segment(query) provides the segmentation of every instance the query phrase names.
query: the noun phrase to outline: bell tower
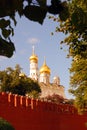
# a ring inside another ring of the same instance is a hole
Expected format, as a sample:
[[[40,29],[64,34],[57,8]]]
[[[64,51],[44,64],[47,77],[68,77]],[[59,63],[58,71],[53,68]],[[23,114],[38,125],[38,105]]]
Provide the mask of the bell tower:
[[[33,45],[32,50],[32,54],[29,59],[30,61],[30,73],[29,77],[33,79],[34,80],[38,80],[38,58],[36,54],[35,55],[35,50]]]

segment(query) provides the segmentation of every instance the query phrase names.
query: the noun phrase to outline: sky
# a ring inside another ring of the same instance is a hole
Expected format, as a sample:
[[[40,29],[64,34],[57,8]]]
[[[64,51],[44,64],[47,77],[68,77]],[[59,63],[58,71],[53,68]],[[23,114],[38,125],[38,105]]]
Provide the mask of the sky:
[[[67,48],[67,47],[63,45],[63,49],[60,49],[61,45],[60,44],[61,40],[63,40],[65,36],[64,34],[60,33],[54,33],[54,35],[51,35],[51,32],[55,32],[55,27],[58,26],[58,23],[48,19],[48,18],[45,19],[43,25],[40,25],[39,23],[31,21],[24,17],[21,18],[20,19],[18,15],[16,16],[17,20],[17,24],[15,28],[14,29],[14,36],[10,38],[14,43],[16,50],[11,58],[7,58],[2,56],[0,56],[0,72],[8,67],[10,67],[14,68],[16,64],[19,64],[21,67],[23,72],[28,76],[29,76],[29,57],[31,56],[32,52],[32,47],[34,44],[35,48],[35,53],[38,57],[39,61],[38,62],[38,67],[40,68],[43,64],[44,60],[44,56],[45,56],[47,65],[50,67],[51,71],[50,83],[51,81],[52,83],[54,75],[55,76],[59,76],[60,78],[60,84],[64,86],[65,88],[65,94],[67,98],[72,98],[72,97],[68,92],[69,86],[69,76],[70,78],[69,70],[71,63],[71,59],[67,58],[66,58],[68,53]]]

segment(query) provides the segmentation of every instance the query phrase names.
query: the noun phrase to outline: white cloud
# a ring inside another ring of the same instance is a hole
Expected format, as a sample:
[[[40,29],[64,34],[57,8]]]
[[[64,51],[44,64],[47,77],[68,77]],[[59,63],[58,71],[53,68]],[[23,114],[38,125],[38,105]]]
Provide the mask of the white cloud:
[[[4,56],[0,56],[0,61],[7,60],[8,58]]]
[[[37,38],[29,38],[27,41],[28,43],[33,44],[39,43],[39,39]]]

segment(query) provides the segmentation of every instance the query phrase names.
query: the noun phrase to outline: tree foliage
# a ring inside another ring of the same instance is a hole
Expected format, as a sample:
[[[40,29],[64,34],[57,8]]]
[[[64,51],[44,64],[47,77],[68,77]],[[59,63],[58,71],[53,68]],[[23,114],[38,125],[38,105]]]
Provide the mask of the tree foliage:
[[[11,57],[13,54],[15,50],[14,43],[12,42],[10,37],[14,35],[14,29],[11,25],[11,23],[13,20],[15,27],[17,23],[15,16],[17,12],[21,18],[22,15],[23,16],[24,16],[30,20],[37,22],[41,24],[43,24],[44,18],[45,20],[46,15],[48,12],[52,14],[60,14],[63,10],[67,9],[67,8],[66,4],[65,4],[59,0],[49,0],[51,1],[51,5],[47,5],[47,0],[2,0],[4,1],[0,1],[0,27],[1,31],[0,38],[0,55],[7,56],[7,57]]]
[[[60,44],[66,44],[69,48],[68,57],[72,56],[72,62],[70,70],[71,75],[70,80],[70,87],[69,92],[74,95],[75,99],[75,104],[79,109],[80,110],[84,110],[84,107],[87,107],[87,73],[87,1],[83,0],[77,1],[79,0],[72,0],[68,2],[67,1],[69,13],[69,18],[68,16],[66,20],[62,19],[63,17],[63,15],[57,18],[56,18],[53,16],[48,18],[52,18],[53,20],[58,22],[59,24],[56,28],[55,32],[61,32],[65,34],[66,36],[64,40],[60,42],[62,43]],[[65,15],[64,16],[65,18]]]
[[[72,62],[71,68],[70,70],[71,74],[70,81],[70,85],[69,92],[75,96],[76,97],[75,100],[75,104],[79,111],[80,112],[84,111],[87,106],[87,59],[85,59],[82,57],[78,55],[77,55]]]
[[[11,124],[7,121],[0,117],[0,130],[15,130]]]
[[[86,22],[87,18],[87,3],[84,3],[87,1],[82,0],[78,2],[77,0],[74,0],[72,4],[72,5],[74,9],[73,13],[72,14],[72,18],[71,16],[72,20],[72,32],[70,29],[69,33],[70,33],[69,37],[65,39],[69,46],[69,55],[72,56],[73,59],[70,70],[71,75],[70,80],[70,87],[69,92],[75,96],[75,104],[77,107],[79,111],[79,112],[83,112],[87,106],[87,93],[86,95],[87,91],[87,20]]]
[[[69,46],[69,56],[75,57],[74,56],[79,54],[80,55],[85,56],[83,57],[87,56],[85,54],[87,50],[87,5],[86,1],[82,0],[78,1],[79,0],[70,0],[72,1],[66,3],[68,3],[69,18],[68,16],[65,20],[63,18],[62,20],[63,16],[63,14],[61,18],[60,18],[59,16],[56,20],[55,17],[52,17],[54,21],[58,21],[59,22],[59,26],[56,27],[56,32],[64,32],[62,33],[66,34],[66,36],[64,40],[60,42],[63,43],[67,43],[65,44]],[[64,15],[65,17],[65,12]]]
[[[13,94],[26,95],[27,93],[31,93],[32,91],[36,91],[38,94],[38,96],[41,91],[39,86],[38,83],[32,80],[25,75],[23,74],[21,74],[21,69],[19,65],[16,65],[15,69],[10,68],[10,67],[3,71],[0,71],[0,81],[1,91],[10,92],[15,93]]]

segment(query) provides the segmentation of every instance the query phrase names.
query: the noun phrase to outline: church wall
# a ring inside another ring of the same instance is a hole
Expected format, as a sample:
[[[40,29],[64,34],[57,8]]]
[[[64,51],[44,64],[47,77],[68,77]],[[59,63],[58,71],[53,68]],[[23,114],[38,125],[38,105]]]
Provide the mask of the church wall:
[[[64,98],[66,98],[64,91],[64,87],[56,85],[57,84],[48,84],[40,83],[41,89],[41,97],[45,97],[50,95],[50,96],[54,94],[62,96]]]
[[[3,93],[0,93],[0,116],[8,121],[14,126],[15,130],[87,130],[87,114],[83,115],[79,115],[78,116],[77,111],[73,106],[69,105],[59,104],[59,105],[51,103],[44,102],[37,100],[30,99],[26,97],[15,95]]]

